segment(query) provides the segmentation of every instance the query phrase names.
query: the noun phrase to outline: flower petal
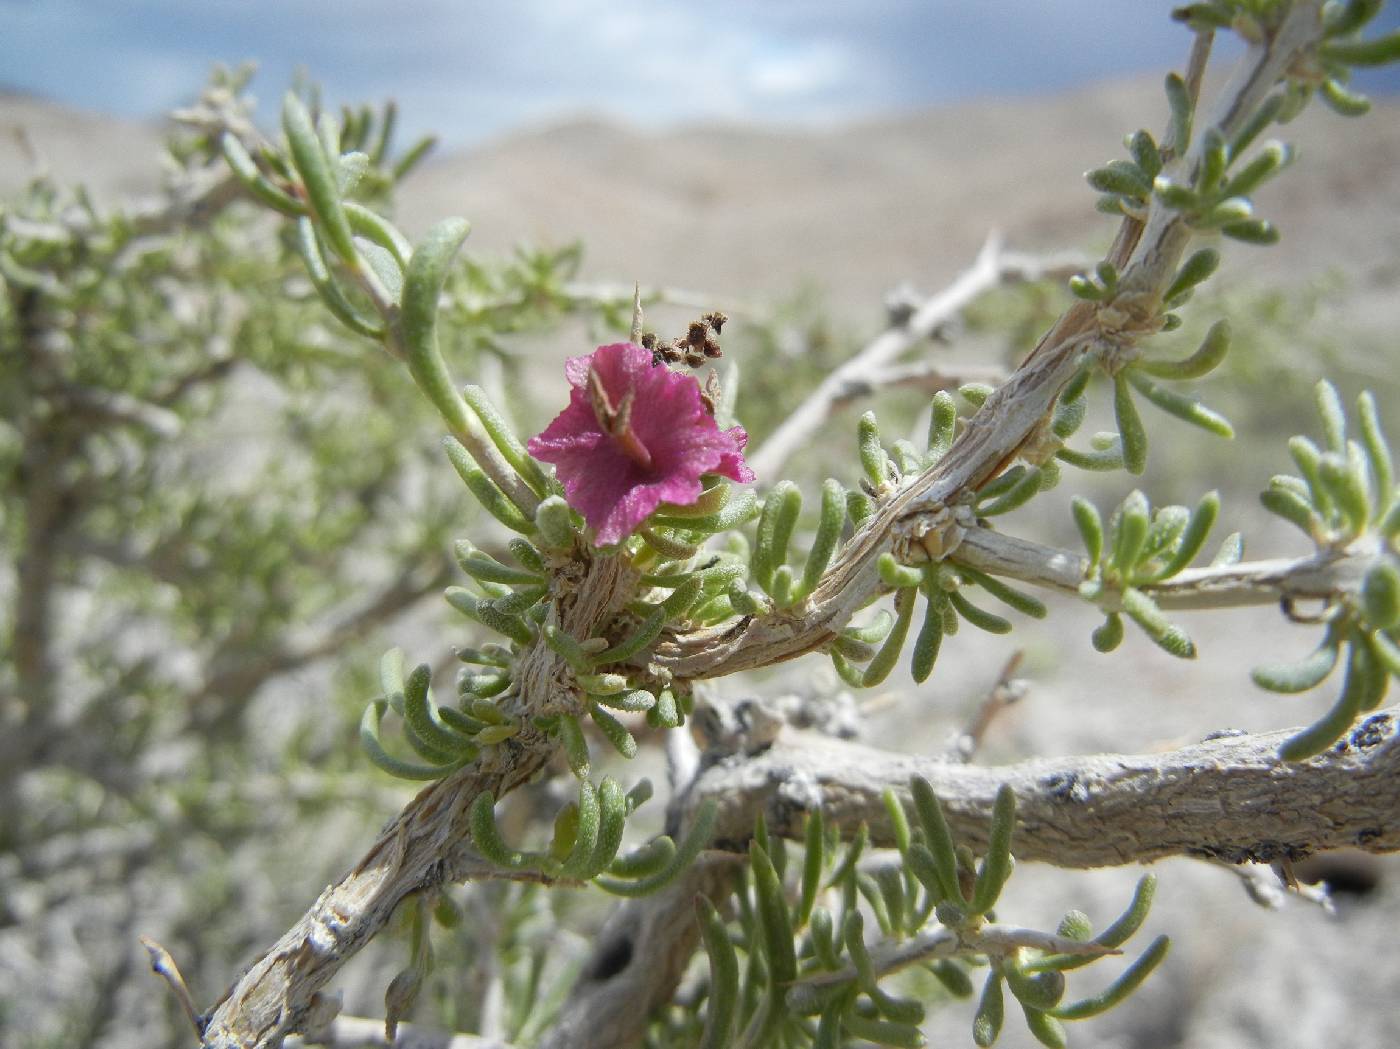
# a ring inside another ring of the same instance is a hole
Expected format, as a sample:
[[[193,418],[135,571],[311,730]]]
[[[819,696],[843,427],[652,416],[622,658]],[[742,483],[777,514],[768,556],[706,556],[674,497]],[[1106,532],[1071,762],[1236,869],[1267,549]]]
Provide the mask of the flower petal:
[[[526,446],[535,458],[554,464],[569,503],[585,517],[599,545],[614,544],[632,533],[663,502],[684,506],[694,502],[702,493],[701,475],[713,472],[743,483],[754,479],[741,454],[748,436],[741,426],[720,431],[704,402],[695,378],[654,364],[651,352],[627,342],[601,346],[592,354],[568,360],[565,371],[571,386],[569,406]],[[607,400],[611,432],[603,426],[590,389],[590,375],[596,375]],[[626,426],[632,454],[615,435],[618,424]],[[646,456],[635,454],[637,445],[646,450]]]

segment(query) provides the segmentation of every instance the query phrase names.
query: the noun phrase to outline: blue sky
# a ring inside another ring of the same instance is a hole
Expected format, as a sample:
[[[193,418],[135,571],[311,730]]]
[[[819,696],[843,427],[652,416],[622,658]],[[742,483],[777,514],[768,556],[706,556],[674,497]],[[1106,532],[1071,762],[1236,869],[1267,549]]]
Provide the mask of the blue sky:
[[[191,96],[214,61],[259,60],[256,88],[265,112],[301,67],[338,103],[398,98],[407,131],[436,130],[451,144],[467,144],[518,126],[586,112],[648,125],[711,119],[819,123],[985,95],[1052,90],[1100,78],[1167,69],[1184,56],[1188,36],[1168,19],[1171,0],[655,0],[398,0],[0,0],[0,84],[89,109],[136,117],[157,115]],[[1383,15],[1388,25],[1400,24],[1400,11]]]

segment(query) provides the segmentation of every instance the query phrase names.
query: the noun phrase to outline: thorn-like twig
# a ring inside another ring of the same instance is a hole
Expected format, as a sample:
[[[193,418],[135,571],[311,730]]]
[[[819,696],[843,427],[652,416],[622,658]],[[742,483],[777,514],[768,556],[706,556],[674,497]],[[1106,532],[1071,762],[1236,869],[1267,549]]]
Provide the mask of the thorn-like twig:
[[[138,939],[148,953],[152,970],[165,981],[180,1004],[198,1036],[202,1037],[205,1027],[205,1019],[195,1006],[189,989],[173,958],[165,948],[150,937],[143,936]]]
[[[949,759],[963,764],[969,762],[980,747],[986,732],[998,715],[1025,697],[1028,690],[1026,682],[1014,677],[1024,658],[1024,650],[1018,649],[1007,660],[993,685],[978,706],[971,719],[954,737],[949,748]]]
[[[785,461],[810,438],[836,407],[862,392],[874,392],[873,375],[888,374],[892,381],[905,381],[909,374],[889,367],[900,357],[928,337],[931,332],[958,316],[964,309],[984,293],[1005,283],[1030,281],[1078,272],[1085,263],[1083,256],[1067,254],[1040,258],[1004,251],[999,232],[990,232],[971,267],[943,290],[931,296],[895,325],[888,328],[824,379],[805,401],[775,429],[765,442],[747,461],[760,480],[776,477]],[[945,365],[945,372],[957,375],[961,365]]]

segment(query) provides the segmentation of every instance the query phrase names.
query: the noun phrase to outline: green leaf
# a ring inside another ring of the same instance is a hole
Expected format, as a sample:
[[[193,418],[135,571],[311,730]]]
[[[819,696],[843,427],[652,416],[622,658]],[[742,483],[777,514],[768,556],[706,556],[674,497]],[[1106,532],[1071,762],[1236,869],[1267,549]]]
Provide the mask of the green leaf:
[[[806,925],[812,913],[820,886],[824,855],[823,820],[820,808],[814,808],[808,813],[805,830],[804,849],[804,861],[799,901],[795,916],[795,925],[800,928]]]
[[[859,528],[870,516],[874,511],[874,502],[872,498],[859,490],[851,490],[846,492],[846,511],[851,520],[854,527]]]
[[[1126,144],[1135,164],[1149,180],[1153,179],[1160,173],[1162,166],[1162,158],[1152,135],[1146,130],[1139,130],[1129,137]]]
[[[1126,373],[1133,386],[1159,408],[1187,422],[1227,439],[1233,438],[1234,430],[1229,421],[1194,398],[1176,392],[1153,383],[1136,368],[1131,368]]]
[[[1152,191],[1151,177],[1144,172],[1138,165],[1129,161],[1115,160],[1104,166],[1087,172],[1085,177],[1091,187],[1100,192],[1118,195],[1136,199],[1145,199]]]
[[[1015,795],[1009,785],[1003,784],[999,789],[995,800],[989,833],[989,844],[976,878],[971,905],[973,913],[984,914],[994,906],[1011,871],[1010,843],[1014,831],[1016,803]]]
[[[454,553],[459,566],[476,580],[512,585],[538,586],[544,583],[544,577],[539,574],[507,566],[464,540],[459,540],[454,543]]]
[[[886,637],[880,649],[865,669],[861,677],[862,686],[868,688],[882,683],[897,663],[907,635],[916,601],[917,590],[912,588],[898,590],[895,597],[896,618],[894,626]]]
[[[663,835],[613,861],[608,868],[609,873],[622,878],[633,879],[648,877],[663,871],[673,863],[677,850],[675,843],[670,837]]]
[[[1383,6],[1383,0],[1346,0],[1342,3],[1328,4],[1324,10],[1324,29],[1326,37],[1348,36],[1360,30],[1379,13]]]
[[[287,216],[298,217],[306,214],[306,205],[271,182],[260,170],[237,136],[227,130],[220,138],[221,151],[230,168],[243,186],[259,201]]]
[[[284,97],[282,125],[288,140],[292,161],[306,188],[308,202],[330,247],[352,271],[360,267],[350,225],[343,209],[338,182],[333,166],[334,158],[328,157],[304,104],[291,92]]]
[[[1368,622],[1375,628],[1388,631],[1400,624],[1400,570],[1393,561],[1382,561],[1374,566],[1365,576],[1361,589],[1362,609]]]
[[[1004,1022],[1004,1002],[1001,973],[993,968],[988,974],[973,1022],[973,1040],[976,1045],[985,1049],[996,1042]]]
[[[696,896],[695,906],[710,970],[709,1004],[699,1049],[728,1049],[733,1043],[734,1029],[739,1001],[739,970],[737,958],[724,923],[714,905],[705,896]]]
[[[1218,492],[1212,491],[1202,497],[1193,511],[1170,557],[1151,577],[1152,582],[1171,578],[1189,565],[1203,547],[1206,538],[1218,515],[1220,504]]]
[[[916,682],[921,683],[929,677],[937,659],[943,636],[943,613],[948,601],[931,576],[924,589],[926,597],[925,615],[921,629],[914,642],[911,664],[911,674]]]
[[[527,864],[527,857],[522,853],[509,847],[501,836],[494,815],[495,796],[489,791],[483,791],[474,799],[469,811],[469,825],[474,846],[483,856],[500,866],[510,869],[523,869]]]
[[[1266,97],[1256,110],[1249,114],[1231,140],[1229,150],[1231,158],[1239,158],[1268,126],[1280,117],[1283,112],[1286,102],[1285,92],[1276,91]]]
[[[798,593],[804,597],[812,593],[821,580],[839,543],[846,513],[845,490],[839,482],[833,479],[828,479],[823,483],[818,527],[805,562],[801,583]]]
[[[978,516],[987,517],[994,516],[1011,511],[1025,504],[1041,490],[1042,477],[1040,468],[1031,467],[1024,469],[1014,484],[992,501],[978,504],[976,510]]]
[[[1185,82],[1179,74],[1173,72],[1166,77],[1165,88],[1171,114],[1171,121],[1166,140],[1167,145],[1176,157],[1184,156],[1189,148],[1193,115],[1193,105]]]
[[[1270,246],[1279,242],[1281,234],[1277,227],[1265,220],[1257,219],[1226,222],[1220,228],[1223,234],[1244,243],[1259,246]]]
[[[376,700],[368,705],[362,717],[359,729],[360,742],[371,762],[384,771],[398,778],[410,780],[432,780],[439,779],[453,771],[463,763],[458,761],[430,765],[417,763],[396,758],[385,749],[380,739],[381,719],[389,704],[384,700]]]
[[[462,587],[453,586],[446,589],[444,595],[448,602],[459,611],[490,629],[524,646],[533,643],[535,636],[534,632],[520,616],[502,614],[490,601],[481,599]]]
[[[751,840],[749,850],[751,868],[753,872],[757,911],[769,968],[769,980],[776,994],[781,995],[797,976],[797,963],[793,935],[793,928],[781,881],[768,854],[756,840]]]
[[[509,423],[496,407],[483,388],[477,385],[469,384],[462,388],[462,396],[480,421],[490,439],[502,456],[537,494],[543,496],[548,491],[548,480],[540,464],[529,454]]]
[[[572,516],[566,501],[559,495],[544,498],[536,509],[533,520],[541,538],[547,546],[555,550],[567,550],[573,545],[575,534]]]
[[[897,589],[920,586],[924,579],[924,573],[921,569],[900,564],[890,552],[883,552],[877,560],[877,569],[881,582],[892,589]]]
[[[422,663],[409,674],[404,688],[404,716],[408,725],[418,737],[437,753],[460,759],[464,756],[474,756],[476,751],[468,739],[445,725],[438,716],[430,691],[431,667]]]
[[[1038,619],[1043,619],[1049,614],[1043,602],[1032,596],[1016,589],[996,578],[959,562],[954,562],[960,575],[980,587],[996,599],[1027,616]]]
[[[598,834],[591,860],[581,876],[587,880],[595,877],[612,863],[622,843],[628,809],[628,798],[618,783],[610,777],[605,777],[598,791],[600,818]]]
[[[1377,495],[1377,518],[1387,509],[1395,479],[1393,462],[1387,441],[1381,426],[1374,398],[1370,391],[1364,391],[1358,396],[1357,411],[1361,432],[1361,442],[1366,452]]]
[[[643,620],[632,634],[601,652],[594,657],[598,664],[618,663],[627,661],[651,645],[658,637],[670,617],[668,610],[664,607],[658,607]],[[698,597],[699,585],[697,580],[695,595],[691,599]]]
[[[566,713],[559,718],[559,737],[570,767],[574,774],[581,779],[586,779],[590,772],[590,757],[586,739],[577,718]]]
[[[938,878],[938,886],[944,899],[965,906],[967,902],[962,893],[957,874],[957,860],[951,836],[940,805],[928,781],[920,777],[913,777],[909,783],[917,817]],[[918,846],[911,846],[912,853]]]
[[[637,755],[638,745],[635,739],[622,723],[600,707],[596,701],[590,701],[588,710],[595,724],[604,736],[624,758],[631,759]]]
[[[1400,61],[1400,30],[1367,40],[1335,40],[1324,43],[1319,49],[1318,54],[1323,60],[1355,67],[1374,67]]]
[[[1293,694],[1309,690],[1320,684],[1333,670],[1338,660],[1340,641],[1334,630],[1329,628],[1327,635],[1322,643],[1304,660],[1293,663],[1265,664],[1253,669],[1251,675],[1255,684],[1261,688],[1278,693]]]
[[[1071,502],[1072,515],[1086,548],[1091,570],[1098,566],[1103,552],[1104,533],[1102,520],[1096,507],[1087,500],[1079,496],[1074,496]]]
[[[877,421],[874,412],[866,412],[861,417],[858,427],[858,441],[859,455],[864,472],[872,485],[878,489],[890,483],[888,458],[882,444]]]
[[[1196,352],[1189,357],[1179,361],[1157,361],[1145,359],[1135,362],[1134,369],[1159,378],[1176,381],[1197,379],[1209,373],[1223,361],[1229,349],[1231,331],[1227,321],[1221,319],[1212,326]]]
[[[1323,426],[1324,439],[1327,450],[1334,453],[1341,453],[1345,450],[1346,438],[1346,415],[1340,396],[1335,386],[1325,379],[1319,381],[1314,388],[1314,398],[1316,407]]]
[[[1179,658],[1192,659],[1196,657],[1196,649],[1190,637],[1164,617],[1155,602],[1143,592],[1132,587],[1127,587],[1121,596],[1122,608],[1143,630],[1151,640],[1166,652]]]
[[[1227,197],[1243,197],[1250,194],[1292,162],[1294,152],[1286,145],[1277,141],[1267,143],[1260,152],[1234,174],[1222,192]]]
[[[1147,458],[1147,436],[1132,398],[1127,375],[1121,372],[1114,377],[1114,404],[1115,416],[1121,437],[1124,464],[1129,473],[1139,475],[1144,471]]]
[[[395,182],[400,181],[417,166],[420,161],[437,145],[437,137],[432,135],[425,135],[412,145],[394,165],[392,171],[392,177]]]
[[[579,784],[578,819],[574,843],[568,858],[561,867],[560,874],[564,878],[584,880],[596,873],[593,866],[600,828],[601,814],[597,789],[586,779],[581,779]]]
[[[1172,283],[1163,294],[1163,301],[1170,303],[1190,291],[1210,277],[1218,267],[1220,259],[1218,252],[1211,248],[1203,248],[1191,255],[1177,273]]]
[[[346,201],[344,207],[353,232],[386,251],[392,260],[392,267],[396,273],[385,283],[391,283],[396,290],[396,294],[401,294],[402,274],[412,253],[411,245],[401,232],[385,218],[357,203]]]
[[[635,881],[624,881],[611,878],[600,877],[594,882],[612,894],[627,897],[638,897],[654,893],[665,886],[690,865],[710,840],[718,813],[718,806],[712,799],[702,803],[696,812],[689,831],[678,847],[670,864],[658,872]]]
[[[436,329],[440,297],[453,260],[470,231],[470,224],[464,219],[448,219],[434,226],[414,250],[407,268],[401,308],[400,327],[409,367],[416,381],[451,426],[465,425],[467,409],[446,368],[438,347]]]
[[[947,593],[947,601],[962,617],[980,629],[995,634],[1009,634],[1013,628],[1011,623],[1002,617],[986,611],[974,605],[958,591],[954,590]]]
[[[1060,1019],[1079,1020],[1098,1015],[1121,1003],[1138,987],[1166,956],[1170,946],[1170,939],[1166,936],[1159,936],[1151,944],[1114,982],[1098,994],[1052,1010],[1051,1015]]]
[[[842,1021],[847,1032],[857,1038],[880,1045],[891,1046],[897,1049],[920,1049],[927,1044],[918,1026],[913,1024],[867,1018],[853,1012],[846,1012]]]
[[[1103,653],[1113,652],[1122,642],[1124,635],[1124,628],[1121,615],[1115,612],[1107,615],[1104,623],[1094,630],[1091,635],[1091,642],[1096,651]]]
[[[943,458],[951,447],[954,438],[957,416],[957,406],[952,396],[945,390],[940,390],[933,396],[928,434],[927,451],[926,459],[931,464],[935,464]]]
[[[379,320],[364,314],[351,303],[332,275],[321,245],[321,239],[310,219],[303,217],[297,223],[298,249],[314,289],[333,315],[352,331],[378,341],[384,338],[387,329]]]
[[[1347,670],[1339,696],[1332,708],[1315,723],[1291,737],[1280,747],[1279,756],[1284,762],[1297,762],[1305,760],[1325,751],[1345,733],[1362,709],[1372,684],[1358,655],[1361,646],[1351,645],[1349,651]]]
[[[1063,996],[1065,985],[1065,979],[1061,971],[1050,969],[1031,973],[1023,972],[1014,965],[1006,965],[1003,970],[1009,988],[1025,1008],[1046,1011],[1055,1007]]]
[[[1150,507],[1144,493],[1135,489],[1123,501],[1113,521],[1113,544],[1109,564],[1127,578],[1138,561],[1151,528]]]

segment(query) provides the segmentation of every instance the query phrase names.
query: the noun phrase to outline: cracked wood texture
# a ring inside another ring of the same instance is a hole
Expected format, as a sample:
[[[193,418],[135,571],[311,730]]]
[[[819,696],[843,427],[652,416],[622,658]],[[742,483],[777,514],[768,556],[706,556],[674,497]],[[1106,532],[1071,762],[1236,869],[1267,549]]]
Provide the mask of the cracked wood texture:
[[[1297,730],[1216,738],[1166,753],[1034,759],[1008,766],[979,767],[924,756],[896,754],[826,737],[785,730],[772,747],[757,755],[723,761],[706,770],[695,787],[695,797],[721,799],[718,841],[746,839],[760,810],[772,832],[800,839],[806,813],[819,802],[826,820],[851,833],[864,820],[876,844],[889,845],[892,837],[881,793],[891,787],[908,803],[908,780],[916,775],[926,778],[942,801],[955,838],[981,853],[997,789],[1005,783],[1017,793],[1017,822],[1013,850],[1018,858],[1074,869],[1140,863],[1177,855],[1209,857],[1236,863],[1299,859],[1316,851],[1347,847],[1382,853],[1400,849],[1400,707],[1365,717],[1340,744],[1309,762],[1287,765],[1277,757],[1278,746]]]

